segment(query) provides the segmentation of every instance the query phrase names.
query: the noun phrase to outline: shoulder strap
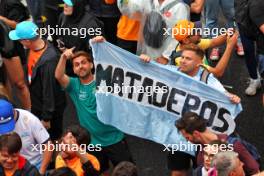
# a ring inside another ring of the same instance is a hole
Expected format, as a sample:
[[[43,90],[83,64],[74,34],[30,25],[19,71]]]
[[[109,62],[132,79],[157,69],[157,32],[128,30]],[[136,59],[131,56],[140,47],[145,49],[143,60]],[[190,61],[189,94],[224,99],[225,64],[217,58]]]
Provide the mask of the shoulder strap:
[[[229,144],[234,144],[235,142],[239,140],[240,139],[236,137],[232,137],[228,136],[227,141]]]
[[[210,75],[210,72],[205,68],[204,67],[201,75],[200,80],[201,81],[207,84],[209,75]]]
[[[180,2],[177,0],[174,1],[168,4],[162,9],[160,11],[162,14],[169,10],[177,4]]]

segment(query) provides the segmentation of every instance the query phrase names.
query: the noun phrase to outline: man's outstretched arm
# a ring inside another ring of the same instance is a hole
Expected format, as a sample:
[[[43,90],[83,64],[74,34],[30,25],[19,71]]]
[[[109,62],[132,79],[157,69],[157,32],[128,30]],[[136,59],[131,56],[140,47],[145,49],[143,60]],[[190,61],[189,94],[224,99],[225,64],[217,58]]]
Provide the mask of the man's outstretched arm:
[[[68,86],[69,82],[69,78],[65,73],[66,61],[71,58],[72,58],[73,54],[73,49],[75,48],[70,48],[72,49],[66,49],[62,54],[59,61],[55,71],[55,77],[63,88],[66,88]]]

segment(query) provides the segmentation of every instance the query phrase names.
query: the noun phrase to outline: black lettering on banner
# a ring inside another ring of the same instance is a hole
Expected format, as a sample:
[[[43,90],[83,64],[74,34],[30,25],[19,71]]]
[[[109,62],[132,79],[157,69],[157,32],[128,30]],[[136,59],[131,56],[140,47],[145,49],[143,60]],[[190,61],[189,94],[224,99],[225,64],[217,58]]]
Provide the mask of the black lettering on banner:
[[[178,115],[180,115],[180,112],[178,112],[174,110],[173,111],[172,105],[175,104],[175,105],[179,102],[175,99],[175,95],[178,94],[185,97],[186,96],[186,92],[183,91],[175,88],[172,88],[172,89],[169,96],[167,106],[167,110],[174,113]]]
[[[167,99],[169,93],[169,89],[167,85],[163,83],[159,82],[157,82],[156,85],[152,91],[153,91],[153,105],[159,107],[164,107],[166,105]],[[162,94],[161,102],[158,102],[157,100],[157,96],[158,94]],[[162,91],[158,92],[159,91],[158,88],[159,86]],[[166,89],[166,91],[162,89],[162,88],[165,87]],[[164,91],[166,92],[163,92]]]
[[[199,107],[201,102],[200,98],[194,95],[190,94],[188,94],[186,100],[185,100],[182,112],[182,114],[185,114],[187,112],[194,111],[198,110]],[[190,100],[194,100],[194,104],[193,105],[189,103],[192,101]]]
[[[106,81],[106,86],[110,86],[111,84],[112,72],[113,68],[110,64],[106,69],[103,69],[103,66],[100,64],[99,63],[96,67],[96,88],[98,91],[98,86],[100,86],[102,80],[103,82],[103,80]]]
[[[147,88],[153,87],[153,80],[147,77],[145,77],[143,81],[142,86],[144,88],[144,92],[140,92],[138,96],[138,101],[141,102],[143,98],[143,96],[147,94],[148,95],[150,91],[151,90],[147,90]],[[152,96],[147,96],[148,98],[148,103],[151,104],[152,104]]]
[[[121,98],[123,95],[122,89],[123,85],[122,85],[124,82],[124,73],[123,69],[119,68],[115,68],[113,75],[112,82],[111,86],[114,88],[114,85],[117,84],[120,89],[119,88],[120,92],[119,90],[118,94]],[[111,93],[114,93],[114,89],[113,88]]]
[[[126,75],[126,77],[130,77],[131,79],[130,78],[130,82],[129,86],[131,87],[131,91],[129,92],[128,97],[130,99],[132,99],[134,91],[133,87],[135,84],[135,80],[137,80],[141,81],[141,78],[143,78],[139,75],[135,73],[129,72],[127,72]]]
[[[208,124],[206,125],[211,126],[213,125],[214,118],[216,117],[217,109],[217,105],[214,103],[209,101],[205,101],[202,105],[200,113],[200,116],[205,118],[205,114],[206,110],[210,109],[210,114],[208,120]]]
[[[225,118],[224,117],[225,114],[231,115],[229,111],[223,108],[220,108],[219,111],[218,115],[218,119],[222,121],[223,122],[223,126],[221,127],[215,127],[217,126],[212,127],[213,130],[218,131],[223,133],[223,132],[227,131],[227,130],[229,126],[229,125]]]
[[[96,87],[98,91],[98,88],[103,82],[114,91],[117,85],[119,89],[118,96],[129,99],[133,99],[134,98],[138,103],[142,103],[143,98],[147,98],[146,104],[155,106],[159,108],[166,107],[167,111],[179,115],[183,114],[189,111],[196,112],[201,116],[208,119],[208,126],[212,127],[212,130],[220,132],[226,132],[229,127],[228,119],[230,118],[231,114],[228,110],[224,108],[220,108],[217,104],[211,101],[207,100],[204,102],[197,96],[186,92],[186,91],[171,87],[170,87],[163,83],[154,81],[153,79],[147,77],[143,77],[136,73],[130,72],[126,72],[121,68],[115,68],[111,65],[103,66],[101,63],[96,66]],[[129,88],[128,97],[124,97],[123,92],[124,81],[128,79],[127,78],[131,80],[125,83]],[[135,89],[136,85],[140,85],[141,91],[135,92],[134,87]],[[217,125],[219,121],[221,126]]]

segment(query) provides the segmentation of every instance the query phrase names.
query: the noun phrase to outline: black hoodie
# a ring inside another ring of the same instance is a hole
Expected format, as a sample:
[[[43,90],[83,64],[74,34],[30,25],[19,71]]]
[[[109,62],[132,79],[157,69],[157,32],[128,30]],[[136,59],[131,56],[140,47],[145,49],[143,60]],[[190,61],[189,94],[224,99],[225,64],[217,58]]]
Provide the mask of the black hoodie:
[[[102,22],[97,19],[91,12],[90,9],[85,0],[72,0],[73,4],[74,4],[73,9],[73,14],[69,16],[65,16],[63,12],[60,16],[59,23],[59,27],[62,28],[69,28],[71,32],[75,31],[78,29],[78,35],[74,35],[71,33],[71,35],[58,35],[58,39],[63,43],[66,48],[71,48],[76,46],[75,51],[80,51],[80,50],[88,52],[90,52],[89,43],[89,39],[90,39],[97,35],[102,35],[103,31],[103,26]],[[90,31],[89,33],[86,31]],[[93,31],[95,32],[90,32]]]

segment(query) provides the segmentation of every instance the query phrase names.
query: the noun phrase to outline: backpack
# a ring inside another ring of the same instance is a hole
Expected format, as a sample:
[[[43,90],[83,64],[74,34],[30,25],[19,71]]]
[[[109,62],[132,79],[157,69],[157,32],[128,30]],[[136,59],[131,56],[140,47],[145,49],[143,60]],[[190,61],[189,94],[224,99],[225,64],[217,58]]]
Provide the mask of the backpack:
[[[235,12],[235,20],[239,26],[240,33],[244,35],[253,40],[256,40],[259,34],[259,32],[258,28],[253,22],[250,17],[250,0],[240,0],[234,2]]]
[[[166,37],[164,34],[164,29],[168,27],[167,26],[164,18],[163,15],[165,13],[177,4],[180,2],[178,1],[174,1],[168,4],[163,8],[159,11],[155,10],[153,10],[148,14],[146,16],[145,25],[144,23],[143,32],[143,36],[145,41],[148,46],[155,48],[159,48],[162,46],[163,42],[166,38]],[[155,8],[154,5],[153,1],[152,3],[153,9]]]
[[[233,137],[229,136],[227,139],[227,141],[229,144],[233,144],[239,141],[240,143],[244,145],[244,146],[252,156],[259,164],[260,167],[261,165],[261,156],[256,147],[252,144],[244,140],[239,137]]]

